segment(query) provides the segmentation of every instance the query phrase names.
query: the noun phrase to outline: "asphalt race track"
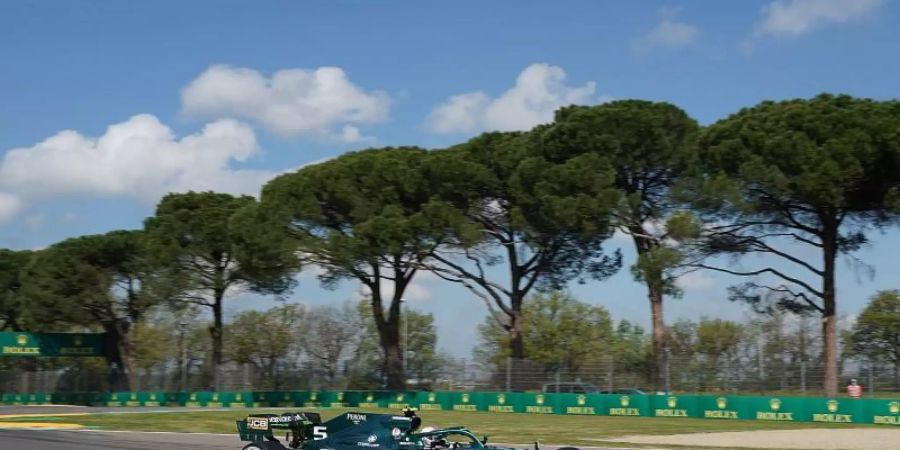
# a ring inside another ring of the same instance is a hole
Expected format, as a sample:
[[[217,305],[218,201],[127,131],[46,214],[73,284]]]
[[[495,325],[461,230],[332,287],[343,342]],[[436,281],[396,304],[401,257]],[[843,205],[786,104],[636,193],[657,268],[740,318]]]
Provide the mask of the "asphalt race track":
[[[91,430],[58,430],[4,429],[0,428],[0,450],[174,450],[240,450],[246,443],[239,440],[236,434],[229,435],[219,434],[155,432],[130,432]],[[59,406],[2,406],[0,410],[0,418],[4,415],[32,414],[101,413],[105,412],[130,413],[171,410],[173,408],[122,407],[110,408]],[[510,446],[529,450],[533,447],[527,444]],[[597,447],[581,447],[582,450],[605,450]],[[540,450],[556,450],[551,446],[542,446]]]
[[[166,450],[170,449],[197,450],[214,450],[232,449],[239,450],[244,444],[234,435],[121,432],[85,431],[11,430],[0,430],[0,450],[85,450],[108,449],[131,450]]]
[[[0,450],[96,450],[100,449],[133,450],[216,450],[241,449],[245,443],[238,440],[236,435],[228,435],[181,433],[119,432],[84,430],[67,431],[10,429],[11,430],[0,430]],[[580,447],[584,450],[605,450],[597,447]],[[555,447],[545,446],[541,450],[555,450]],[[530,447],[522,444],[523,449]]]

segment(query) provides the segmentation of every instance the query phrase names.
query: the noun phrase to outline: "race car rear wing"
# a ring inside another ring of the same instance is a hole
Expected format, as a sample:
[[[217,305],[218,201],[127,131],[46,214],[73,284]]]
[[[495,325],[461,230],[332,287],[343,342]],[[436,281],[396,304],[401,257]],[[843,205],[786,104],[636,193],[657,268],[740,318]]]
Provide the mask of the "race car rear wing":
[[[241,440],[257,442],[266,441],[275,441],[274,431],[282,430],[286,432],[289,448],[298,448],[301,442],[314,438],[314,428],[322,422],[319,414],[312,412],[295,412],[282,414],[249,414],[245,419],[236,421],[237,427]]]

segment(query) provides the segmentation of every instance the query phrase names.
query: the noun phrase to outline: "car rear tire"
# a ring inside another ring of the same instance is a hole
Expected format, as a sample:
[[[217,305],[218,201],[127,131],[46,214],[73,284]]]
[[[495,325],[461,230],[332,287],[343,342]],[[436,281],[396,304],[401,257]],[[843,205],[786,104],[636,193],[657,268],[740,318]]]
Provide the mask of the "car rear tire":
[[[259,442],[253,442],[244,446],[242,450],[282,450],[287,449],[282,444],[278,442],[266,441],[261,441]]]

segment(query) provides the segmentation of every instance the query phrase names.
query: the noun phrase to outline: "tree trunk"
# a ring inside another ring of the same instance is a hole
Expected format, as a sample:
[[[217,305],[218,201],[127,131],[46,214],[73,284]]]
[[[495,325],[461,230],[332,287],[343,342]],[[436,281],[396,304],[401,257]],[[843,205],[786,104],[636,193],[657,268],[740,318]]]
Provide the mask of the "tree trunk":
[[[826,396],[833,397],[838,395],[837,337],[836,295],[835,282],[835,266],[837,250],[836,239],[837,229],[835,228],[834,233],[824,232],[826,237],[823,241],[824,268],[823,273],[823,299],[822,324],[824,363],[824,388]]]
[[[109,391],[114,392],[128,390],[130,384],[129,377],[124,364],[121,351],[121,336],[116,326],[112,324],[106,324],[104,328],[106,332],[104,344],[105,348],[104,351],[109,368]]]
[[[384,356],[384,366],[387,388],[388,390],[398,392],[405,390],[405,376],[403,372],[403,357],[400,347],[400,308],[403,283],[395,283],[395,295],[391,303],[387,319],[385,319],[380,292],[380,286],[376,286],[372,290],[372,298],[371,305],[374,318]]]
[[[224,291],[216,291],[213,306],[212,305],[214,320],[213,325],[210,329],[212,344],[212,366],[211,377],[213,390],[220,391],[221,378],[219,373],[223,357],[223,303]]]
[[[652,376],[655,389],[659,392],[666,390],[666,370],[667,366],[666,343],[666,330],[663,313],[663,304],[664,296],[663,287],[664,283],[662,267],[651,267],[641,273],[647,286],[651,310],[652,330],[653,372]],[[634,241],[638,258],[646,258],[656,246],[656,242],[644,236],[647,232],[641,227],[631,227],[629,231]]]
[[[385,353],[385,358],[387,385],[388,390],[397,392],[405,390],[405,381],[403,371],[402,355],[398,339],[390,340],[384,349]]]
[[[134,392],[138,390],[136,384],[137,373],[135,369],[134,352],[134,348],[131,335],[132,330],[130,324],[123,324],[118,327],[120,335],[119,346],[122,364],[124,368],[125,377],[125,381],[129,391]]]
[[[522,309],[523,300],[520,295],[514,295],[511,302],[510,328],[508,332],[510,340],[509,344],[510,348],[510,354],[513,359],[525,359],[524,336],[524,315]]]
[[[663,318],[663,295],[660,289],[650,286],[649,291],[649,297],[651,306],[652,328],[652,343],[654,363],[654,383],[657,392],[666,391],[666,382],[665,377],[667,361],[665,338],[665,326]]]

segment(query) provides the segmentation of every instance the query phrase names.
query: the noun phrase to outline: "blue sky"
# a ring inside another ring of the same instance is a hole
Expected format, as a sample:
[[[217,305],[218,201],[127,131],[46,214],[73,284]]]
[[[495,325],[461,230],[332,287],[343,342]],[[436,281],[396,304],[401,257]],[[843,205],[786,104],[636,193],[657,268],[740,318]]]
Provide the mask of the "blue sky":
[[[705,124],[763,100],[812,96],[823,91],[886,99],[899,97],[900,3],[875,0],[822,0],[639,2],[476,2],[282,2],[218,1],[213,2],[5,1],[0,10],[0,248],[40,248],[66,237],[139,226],[162,194],[172,190],[213,189],[256,194],[261,183],[273,175],[353,149],[402,143],[440,148],[490,129],[524,129],[550,118],[554,108],[567,103],[596,103],[610,99],[637,98],[674,102]],[[440,314],[441,346],[452,353],[465,356],[475,341],[472,318],[483,314],[483,305],[465,292],[434,279],[421,278],[409,295],[415,307]],[[898,287],[898,233],[891,229],[858,255],[877,269],[872,280],[842,263],[840,313],[852,317],[875,290]],[[684,281],[686,297],[668,303],[668,319],[710,317],[742,318],[744,310],[724,300],[725,288],[737,279],[695,274]],[[616,316],[648,324],[648,306],[642,289],[625,269],[610,280],[571,288],[583,300],[605,305]],[[321,290],[307,275],[292,299],[316,305],[352,298],[357,287],[349,283],[334,292]],[[271,301],[239,294],[231,308],[268,306]],[[628,265],[633,258],[627,241],[619,239],[609,245],[624,247]],[[767,261],[748,258],[747,267]]]

